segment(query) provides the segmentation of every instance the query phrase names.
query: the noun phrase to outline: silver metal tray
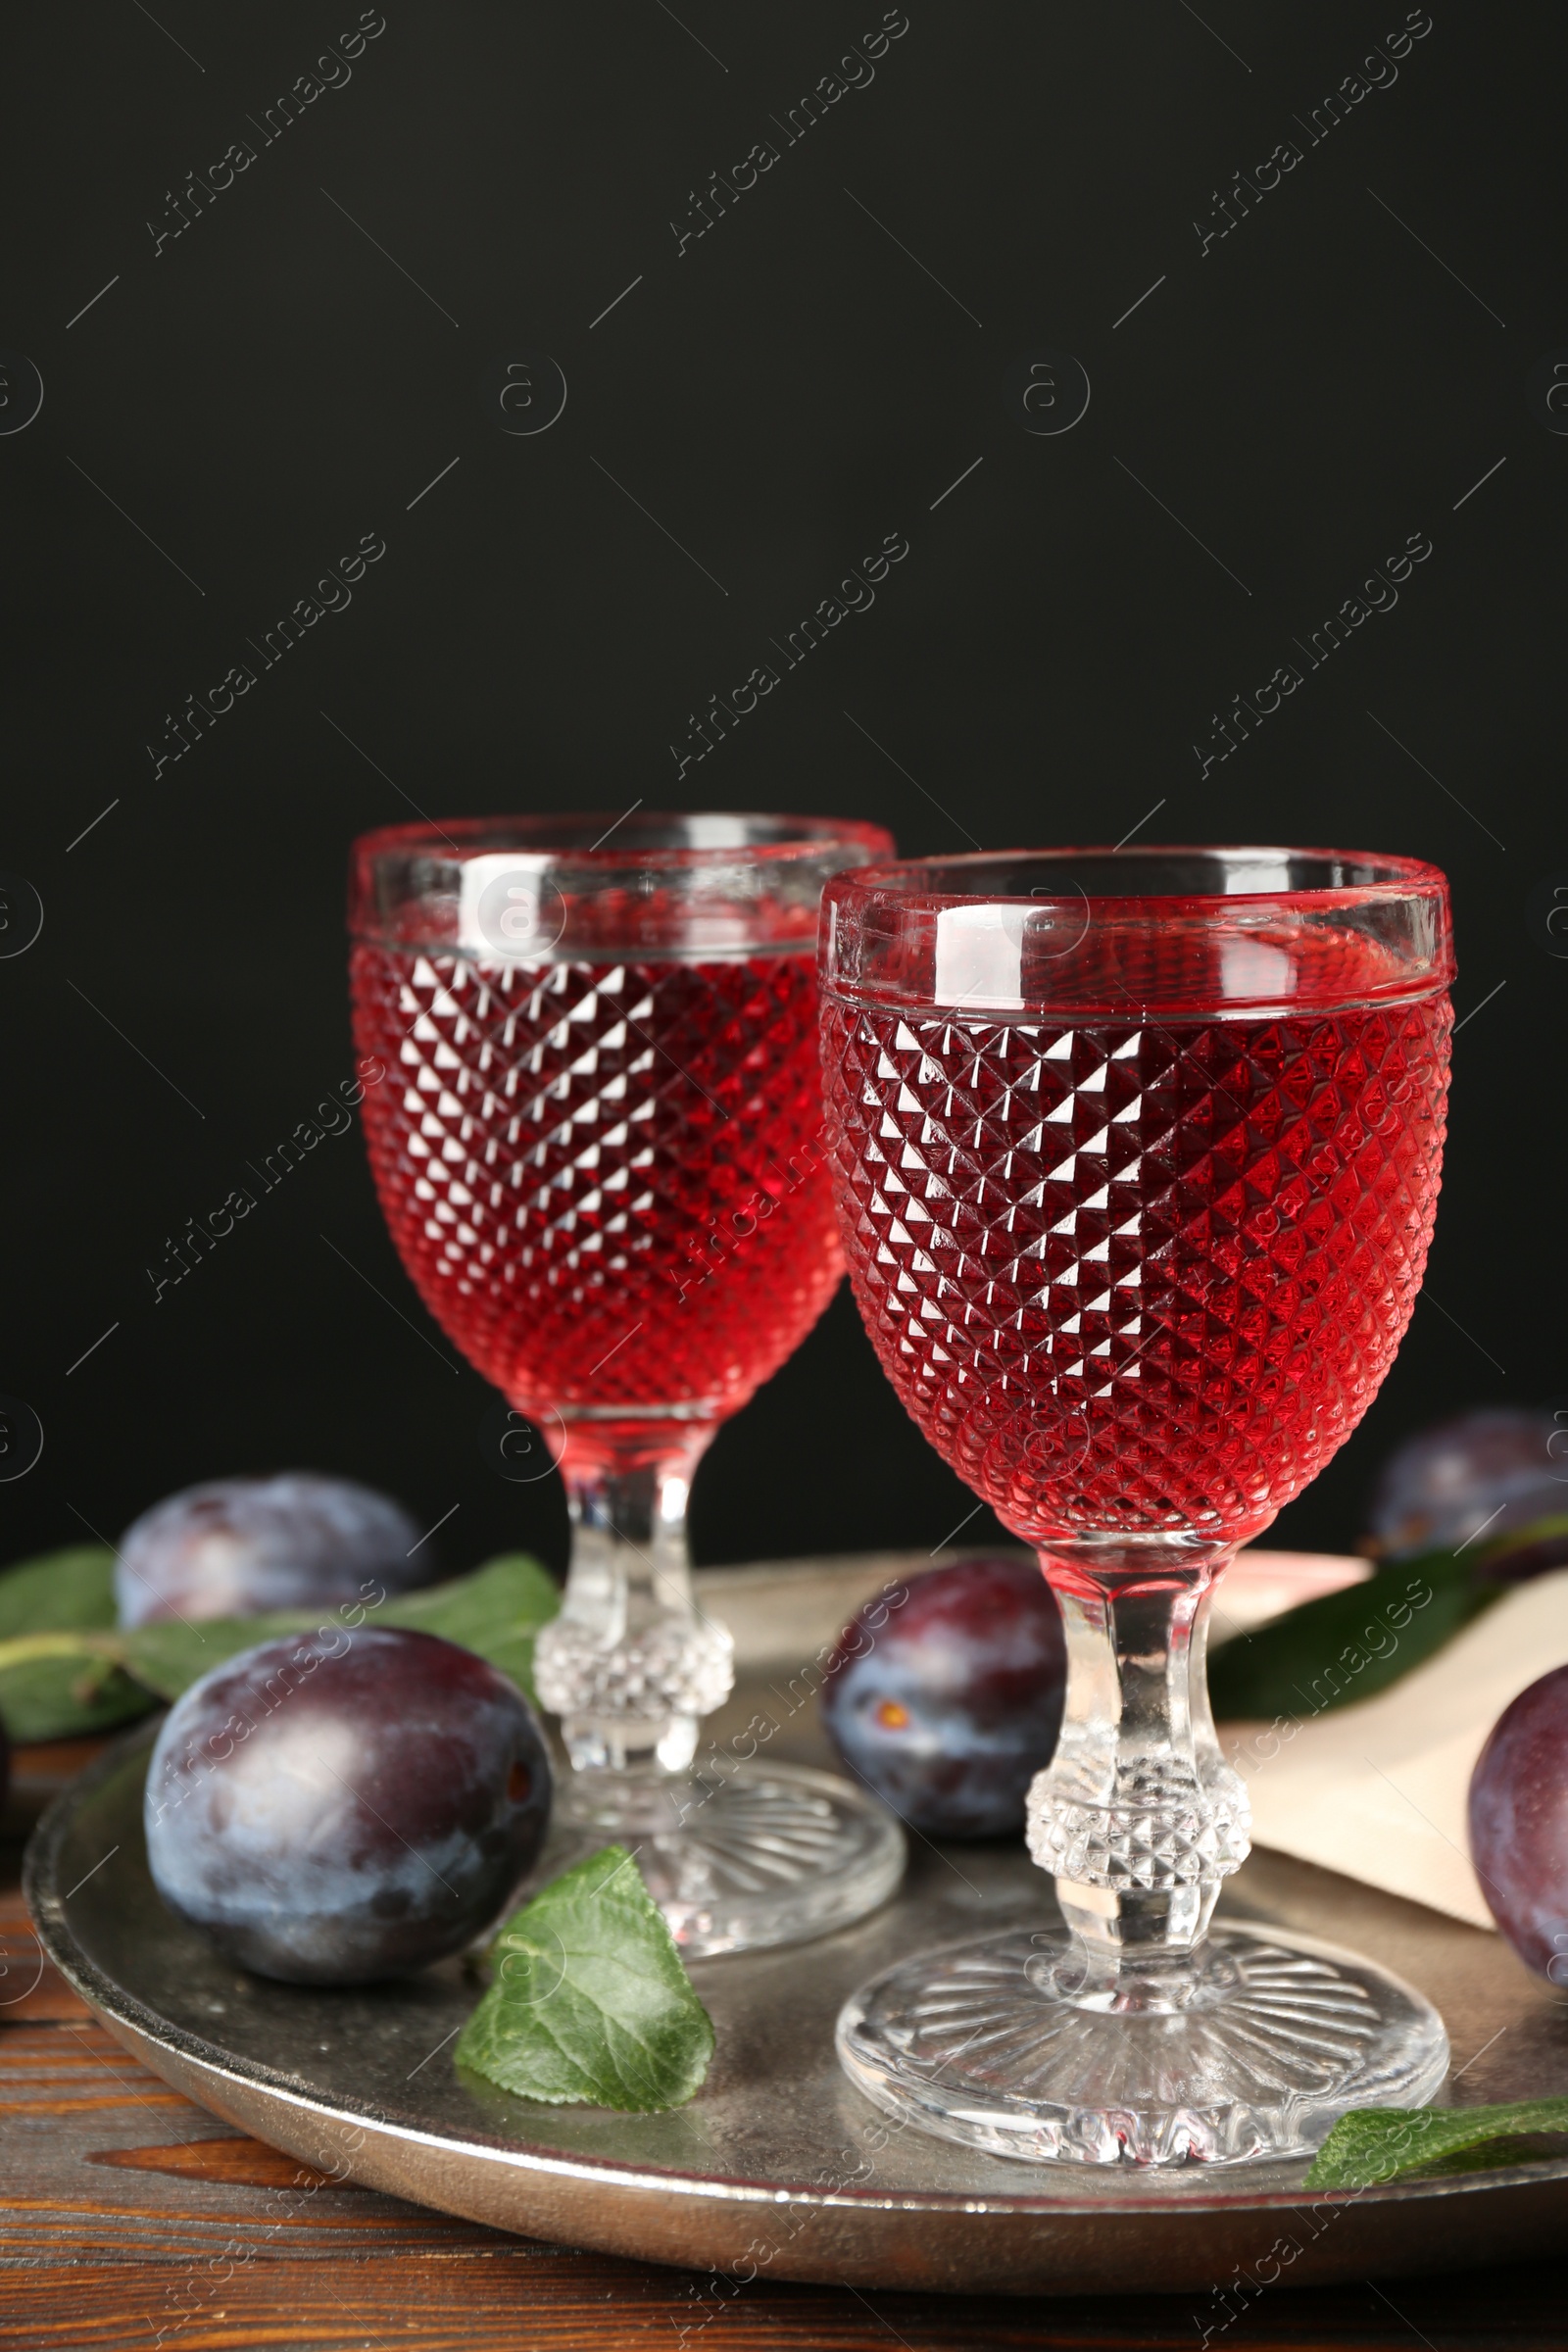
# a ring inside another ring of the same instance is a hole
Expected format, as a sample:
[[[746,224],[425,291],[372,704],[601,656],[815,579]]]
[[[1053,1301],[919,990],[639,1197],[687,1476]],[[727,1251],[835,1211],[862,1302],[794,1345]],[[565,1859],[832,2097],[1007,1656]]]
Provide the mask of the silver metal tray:
[[[1240,2279],[1297,2284],[1446,2269],[1546,2252],[1568,2241],[1568,2159],[1550,2158],[1314,2199],[1302,2191],[1303,2165],[1149,2176],[995,2160],[888,2124],[839,2074],[832,2024],[848,1991],[893,1958],[1031,1918],[1052,1923],[1051,1887],[1016,1846],[916,1847],[905,1889],[867,1921],[808,1945],[692,1965],[718,2034],[710,2081],[687,2109],[649,2118],[529,2104],[455,2072],[450,2046],[476,1994],[458,1961],[395,1984],[341,1991],[294,1988],[243,1975],[164,1909],[145,1870],[139,1800],[152,1727],[141,1727],[55,1803],[30,1845],[25,1886],[48,1955],[115,2035],[145,2064],[215,2114],[321,2170],[512,2231],[645,2259],[751,2276],[886,2287],[1048,2293],[1213,2288],[1218,2326]],[[1331,1874],[1261,1852],[1232,1881],[1228,1914],[1304,1931],[1368,1953],[1426,1990],[1445,2013],[1459,2075],[1445,2095],[1469,2104],[1568,2091],[1568,2004],[1532,1980],[1499,1939]]]

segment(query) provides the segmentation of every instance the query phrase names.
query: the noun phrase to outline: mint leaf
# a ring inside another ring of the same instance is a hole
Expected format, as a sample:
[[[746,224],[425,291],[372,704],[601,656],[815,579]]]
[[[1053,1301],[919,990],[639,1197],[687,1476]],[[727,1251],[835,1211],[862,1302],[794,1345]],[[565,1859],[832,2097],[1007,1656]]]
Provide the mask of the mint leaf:
[[[109,1548],[95,1544],[70,1546],[14,1566],[0,1574],[0,1643],[22,1635],[72,1628],[113,1630],[119,1621],[114,1590],[115,1553]]]
[[[466,1576],[417,1592],[337,1609],[296,1610],[239,1619],[210,1620],[192,1626],[172,1619],[130,1630],[122,1638],[128,1671],[161,1698],[172,1700],[199,1678],[233,1655],[273,1638],[339,1625],[406,1626],[440,1636],[484,1656],[532,1696],[531,1664],[534,1635],[560,1607],[560,1591],[544,1569],[525,1554],[498,1558]]]
[[[1544,2133],[1568,2133],[1568,2096],[1508,2104],[1437,2110],[1354,2109],[1336,2123],[1304,2180],[1307,2188],[1357,2188],[1379,2184],[1494,2141]]]
[[[1314,1716],[1378,1693],[1433,1654],[1501,1593],[1503,1586],[1478,1581],[1470,1558],[1445,1551],[1383,1566],[1364,1582],[1306,1602],[1248,1636],[1238,1636],[1212,1655],[1207,1671],[1213,1714],[1221,1720]]]
[[[518,2095],[554,2104],[588,2103],[621,2111],[654,2112],[684,2104],[704,2082],[715,2042],[711,2021],[691,1984],[662,1914],[651,1898],[626,1847],[612,1844],[557,1878],[508,1923],[491,1947],[497,1975],[461,2034],[455,2060]]]

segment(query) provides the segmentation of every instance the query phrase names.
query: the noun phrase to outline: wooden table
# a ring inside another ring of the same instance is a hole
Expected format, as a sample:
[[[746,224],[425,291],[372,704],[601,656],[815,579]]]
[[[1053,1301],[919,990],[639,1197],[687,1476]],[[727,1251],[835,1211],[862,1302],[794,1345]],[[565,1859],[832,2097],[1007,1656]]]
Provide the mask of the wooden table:
[[[866,2352],[899,2344],[928,2352],[1051,2345],[1193,2352],[1213,2317],[1208,2296],[1071,2300],[966,2298],[726,2281],[524,2240],[329,2180],[220,2123],[129,2058],[41,1959],[18,1892],[23,1828],[41,1802],[97,1749],[93,1742],[19,1751],[8,1836],[0,1852],[0,2343],[26,2352],[156,2352],[288,2345],[318,2352],[580,2352],[632,2345],[669,2352]],[[1256,2345],[1406,2348],[1423,2344],[1442,2352],[1568,2347],[1568,2287],[1561,2263],[1302,2293],[1273,2287],[1211,2343],[1233,2352]]]

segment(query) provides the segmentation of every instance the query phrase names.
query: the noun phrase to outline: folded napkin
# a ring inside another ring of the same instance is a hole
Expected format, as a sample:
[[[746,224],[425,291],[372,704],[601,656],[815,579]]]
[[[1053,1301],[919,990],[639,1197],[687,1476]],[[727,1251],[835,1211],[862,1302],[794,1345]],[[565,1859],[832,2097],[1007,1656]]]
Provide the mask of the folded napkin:
[[[1559,1571],[1512,1589],[1434,1656],[1378,1696],[1292,1725],[1225,1725],[1221,1743],[1250,1788],[1254,1841],[1419,1901],[1479,1927],[1494,1925],[1468,1855],[1466,1813],[1469,1781],[1481,1748],[1501,1712],[1531,1682],[1568,1661],[1568,1571]],[[1226,1594],[1222,1584],[1215,1607],[1223,1610]]]

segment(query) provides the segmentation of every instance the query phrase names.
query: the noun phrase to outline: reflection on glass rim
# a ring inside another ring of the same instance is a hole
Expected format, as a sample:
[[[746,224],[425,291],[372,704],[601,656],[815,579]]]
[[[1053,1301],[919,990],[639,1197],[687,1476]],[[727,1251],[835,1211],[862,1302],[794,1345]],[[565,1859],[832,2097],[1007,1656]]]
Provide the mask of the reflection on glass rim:
[[[918,1011],[1136,1019],[1347,1008],[1439,994],[1454,976],[1446,882],[1440,870],[1417,859],[1327,850],[1251,847],[1181,847],[982,853],[845,870],[825,889],[821,951],[824,987],[842,999]]]
[[[892,858],[895,844],[885,829],[860,819],[768,812],[667,812],[634,808],[616,814],[549,813],[394,826],[368,834],[353,844],[348,927],[358,939],[511,962],[681,958],[814,951],[821,887],[843,867]]]
[[[1134,849],[1067,848],[986,851],[867,865],[856,870],[853,883],[858,892],[895,894],[940,902],[1138,901],[1152,899],[1322,899],[1332,894],[1402,895],[1446,888],[1439,868],[1419,859],[1396,856],[1284,846],[1176,845]]]
[[[590,858],[606,866],[724,863],[726,854],[740,852],[747,861],[805,858],[837,845],[853,845],[880,855],[892,844],[884,828],[857,818],[766,811],[668,811],[635,807],[617,811],[517,813],[392,825],[365,833],[352,846],[356,864],[409,864],[421,859],[440,867],[493,853],[579,861]]]

